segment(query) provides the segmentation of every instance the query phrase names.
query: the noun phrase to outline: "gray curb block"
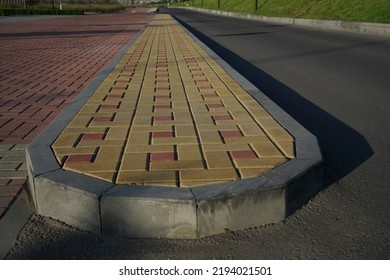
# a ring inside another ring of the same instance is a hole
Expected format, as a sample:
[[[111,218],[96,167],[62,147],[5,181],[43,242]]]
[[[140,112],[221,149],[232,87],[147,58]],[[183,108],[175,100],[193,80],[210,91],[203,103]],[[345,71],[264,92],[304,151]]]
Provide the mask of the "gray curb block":
[[[390,24],[373,23],[363,22],[354,22],[331,20],[306,19],[298,18],[271,17],[248,14],[206,9],[190,7],[176,7],[178,8],[185,9],[211,14],[251,20],[260,21],[283,24],[300,26],[324,29],[328,30],[343,31],[376,35],[386,36],[390,36]]]
[[[281,221],[305,203],[323,188],[323,162],[317,139],[212,51],[189,32],[187,31],[194,40],[212,57],[295,137],[297,157],[259,177],[193,188],[172,188],[153,186],[119,185],[69,171],[62,170],[55,158],[50,146],[104,79],[116,65],[138,36],[125,48],[121,52],[99,75],[28,147],[26,153],[31,191],[38,214],[60,220],[72,226],[103,236],[146,238],[175,238],[192,239],[222,233],[227,229],[238,230]]]

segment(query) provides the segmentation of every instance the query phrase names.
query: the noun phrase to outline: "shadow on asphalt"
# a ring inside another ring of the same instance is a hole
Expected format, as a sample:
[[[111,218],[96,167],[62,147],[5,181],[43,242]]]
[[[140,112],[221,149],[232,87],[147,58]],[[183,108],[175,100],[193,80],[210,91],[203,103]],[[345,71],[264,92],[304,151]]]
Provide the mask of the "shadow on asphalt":
[[[191,26],[173,14],[171,15],[200,40],[210,48],[242,75],[264,93],[268,97],[309,131],[317,137],[324,158],[325,168],[325,180],[324,189],[330,185],[346,176],[373,155],[373,151],[364,137],[358,132],[336,118],[316,105],[304,98],[298,93],[293,90],[270,75],[221,45]]]

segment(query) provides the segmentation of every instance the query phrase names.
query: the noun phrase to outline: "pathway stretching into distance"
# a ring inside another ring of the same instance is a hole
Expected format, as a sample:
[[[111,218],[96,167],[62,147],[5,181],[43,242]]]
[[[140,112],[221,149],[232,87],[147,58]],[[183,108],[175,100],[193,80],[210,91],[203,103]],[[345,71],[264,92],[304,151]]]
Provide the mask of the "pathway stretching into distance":
[[[234,68],[289,114],[317,137],[324,156],[327,187],[307,204],[281,223],[234,232],[228,231],[224,234],[193,240],[145,239],[102,239],[95,235],[75,229],[55,220],[34,214],[19,235],[7,257],[9,259],[390,259],[390,221],[387,216],[390,211],[389,150],[390,129],[389,107],[390,39],[386,37],[327,31],[222,17],[175,9],[160,9],[160,13],[172,13],[185,26]],[[172,136],[171,132],[159,135]],[[86,136],[90,139],[98,136]]]
[[[122,13],[81,16],[53,17],[47,17],[26,21],[20,21],[16,18],[0,23],[0,218],[4,213],[26,181],[27,173],[25,161],[25,148],[82,90],[107,63],[152,19],[153,13],[148,13],[148,9],[138,9],[136,13],[129,10]]]
[[[154,19],[64,131],[53,144],[53,150],[65,169],[74,171],[119,184],[156,185],[187,187],[259,176],[294,157],[294,141],[291,135],[211,57],[207,54],[170,15],[157,15]]]

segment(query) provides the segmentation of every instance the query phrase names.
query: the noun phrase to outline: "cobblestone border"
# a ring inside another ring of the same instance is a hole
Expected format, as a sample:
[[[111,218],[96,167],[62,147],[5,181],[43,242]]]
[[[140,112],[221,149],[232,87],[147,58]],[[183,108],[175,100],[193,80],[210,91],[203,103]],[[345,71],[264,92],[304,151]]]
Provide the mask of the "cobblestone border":
[[[118,185],[61,169],[56,160],[50,146],[61,132],[122,57],[139,35],[135,37],[80,95],[29,145],[26,151],[31,192],[38,214],[60,220],[68,224],[95,234],[105,236],[131,237],[198,238],[224,232],[226,229],[237,230],[281,221],[305,203],[323,187],[323,174],[322,157],[316,138],[312,135],[206,46],[187,31],[191,37],[273,116],[293,135],[296,141],[296,158],[289,161],[259,177],[217,184],[211,186],[181,189],[175,188]]]

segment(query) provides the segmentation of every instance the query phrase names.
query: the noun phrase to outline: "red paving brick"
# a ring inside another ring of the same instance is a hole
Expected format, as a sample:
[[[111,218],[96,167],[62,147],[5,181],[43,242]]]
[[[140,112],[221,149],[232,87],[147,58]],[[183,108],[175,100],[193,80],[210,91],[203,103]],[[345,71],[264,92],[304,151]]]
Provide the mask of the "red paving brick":
[[[168,115],[170,116],[156,116],[154,117],[154,121],[170,121],[174,119],[172,115]]]
[[[12,202],[13,198],[12,196],[1,196],[0,199],[0,206],[1,208],[5,208],[9,206],[8,205]]]
[[[214,115],[216,116],[212,116],[214,120],[215,121],[219,121],[230,120],[234,119],[229,115]]]
[[[118,109],[119,105],[103,105],[102,104],[101,109],[109,109],[107,110],[114,109]]]
[[[156,132],[152,132],[152,138],[170,138],[174,137],[174,132],[172,131],[158,131]]]
[[[209,98],[216,98],[219,96],[215,93],[206,93],[208,94],[203,94],[201,95],[205,100]]]
[[[208,104],[206,105],[209,110],[213,108],[223,108],[224,106],[224,105],[220,103],[215,103],[217,104]]]
[[[0,24],[0,149],[6,153],[13,153],[18,144],[29,144],[92,80],[97,73],[130,41],[135,34],[145,26],[153,17],[153,13],[147,13],[147,9],[138,9],[136,13],[129,11],[122,13],[79,16],[71,16]],[[0,217],[4,214],[7,208],[26,181],[27,171],[24,178],[12,179],[8,172],[2,171],[2,158],[0,154],[0,172],[3,172],[0,181]],[[100,138],[101,136],[85,136],[85,140],[94,140],[89,138]],[[118,105],[101,108],[104,109],[117,109]],[[122,86],[116,86],[113,90],[123,90]],[[74,159],[73,163],[82,161],[82,159]],[[116,98],[114,94],[106,98]],[[20,174],[24,170],[14,170]],[[72,159],[68,159],[68,163],[72,163]],[[19,166],[23,166],[22,161]]]
[[[158,105],[154,105],[154,109],[156,110],[165,109],[171,109],[171,104],[156,104]]]
[[[7,186],[0,186],[0,197],[6,197],[15,196],[20,190],[22,186],[20,185],[11,185]]]
[[[174,161],[175,159],[175,153],[151,153],[150,157],[150,161],[152,162],[167,161]]]
[[[80,139],[84,141],[103,140],[105,138],[105,134],[99,133],[93,133],[89,134],[83,134],[82,138]]]
[[[0,102],[1,106],[0,113],[0,144],[9,143],[15,144],[28,143],[68,104],[115,55],[154,15],[140,12],[134,13],[122,13],[102,15],[93,15],[73,17],[62,17],[22,22],[0,24]],[[51,118],[47,119],[49,113],[54,113]],[[36,130],[33,135],[29,135],[33,129]]]
[[[248,151],[230,151],[230,154],[233,159],[253,159],[258,158],[256,154],[251,150],[246,150]]]
[[[93,122],[112,122],[112,117],[94,117],[93,120]]]
[[[241,137],[243,136],[241,132],[242,131],[220,131],[220,132],[222,136],[222,137],[227,138],[232,138]]]
[[[67,158],[66,163],[67,164],[76,164],[89,163],[93,162],[93,160],[95,156],[94,154],[89,154],[87,155],[71,155]]]

